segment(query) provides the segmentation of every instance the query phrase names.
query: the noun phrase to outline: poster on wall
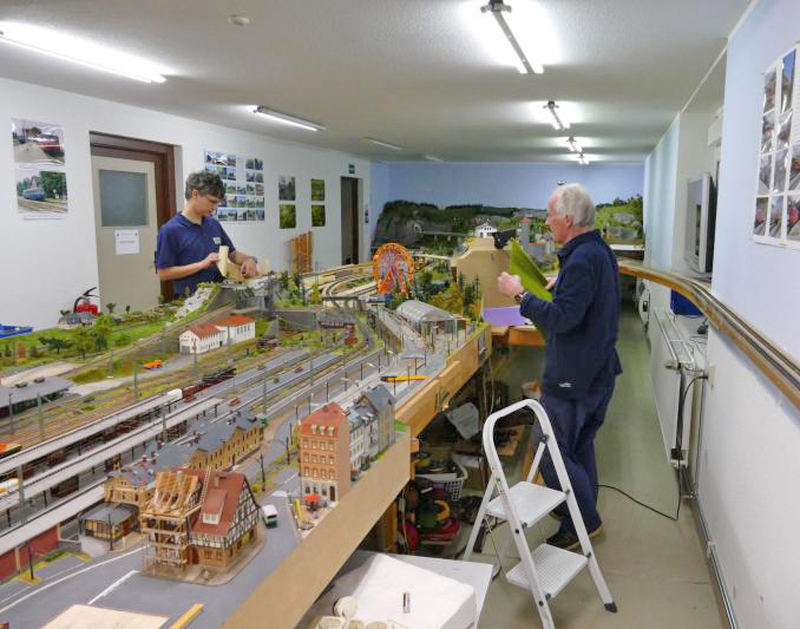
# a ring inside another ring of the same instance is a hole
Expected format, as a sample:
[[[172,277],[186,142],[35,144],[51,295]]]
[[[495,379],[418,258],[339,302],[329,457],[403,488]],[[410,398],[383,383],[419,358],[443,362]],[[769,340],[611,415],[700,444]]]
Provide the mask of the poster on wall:
[[[800,228],[798,221],[800,194],[790,194],[794,191],[800,192],[800,125],[795,125],[794,100],[799,91],[795,85],[797,78],[795,70],[797,51],[793,48],[770,65],[764,73],[763,106],[760,116],[760,130],[758,169],[754,206],[754,216],[751,233],[755,242],[774,245],[800,247]]]
[[[293,204],[279,204],[279,224],[281,229],[289,229],[296,228],[296,206]]]
[[[325,205],[312,204],[311,208],[312,216],[312,227],[324,227],[326,223],[325,218]]]
[[[325,201],[325,181],[322,179],[315,179],[311,178],[311,200],[320,202]]]
[[[226,195],[224,200],[216,210],[215,217],[221,222],[241,222],[264,221],[265,217],[263,160],[252,157],[244,157],[226,152],[206,150],[204,154],[204,162],[206,170],[218,173],[226,187]]]
[[[13,152],[15,167],[15,186],[17,193],[17,208],[20,215],[26,220],[66,218],[69,209],[67,185],[65,169],[64,126],[17,118],[12,118],[11,123]]]
[[[295,201],[296,199],[295,177],[291,176],[279,176],[278,183],[279,201]]]

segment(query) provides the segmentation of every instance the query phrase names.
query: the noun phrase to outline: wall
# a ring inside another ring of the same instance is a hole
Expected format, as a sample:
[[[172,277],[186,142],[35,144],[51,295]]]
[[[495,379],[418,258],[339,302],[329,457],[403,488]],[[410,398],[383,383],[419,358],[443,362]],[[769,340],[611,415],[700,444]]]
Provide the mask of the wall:
[[[680,116],[676,116],[668,130],[645,161],[644,174],[643,215],[646,247],[645,263],[665,268],[670,268],[673,256],[675,194],[677,178],[678,150],[680,131]]]
[[[698,497],[732,601],[739,627],[768,627],[772,629],[795,629],[798,620],[797,597],[800,592],[800,551],[797,544],[797,523],[800,519],[798,484],[800,477],[800,414],[772,384],[753,371],[752,363],[728,340],[711,330],[708,345],[708,360],[715,364],[714,385],[706,388],[702,443],[699,460]]]
[[[559,181],[583,183],[597,203],[610,202],[616,197],[625,198],[641,194],[643,183],[643,165],[613,165],[593,164],[586,166],[575,164],[531,164],[515,163],[493,164],[433,163],[388,164],[388,186],[386,200],[403,200],[432,203],[441,207],[470,203],[507,207],[545,208],[550,195]]]
[[[0,79],[0,121],[18,117],[65,126],[66,172],[70,203],[68,218],[56,221],[24,221],[17,212],[11,140],[0,146],[0,207],[5,249],[4,258],[10,262],[1,280],[0,323],[46,327],[56,323],[59,309],[71,307],[76,296],[98,283],[93,204],[89,131],[97,131],[173,144],[179,147],[176,167],[181,199],[184,175],[202,168],[204,149],[232,152],[262,158],[265,164],[266,206],[267,221],[243,224],[225,223],[225,227],[237,247],[260,258],[269,257],[273,268],[282,269],[289,263],[288,239],[311,228],[310,203],[310,177],[326,179],[326,227],[315,228],[314,257],[321,267],[340,265],[341,176],[348,176],[348,164],[356,165],[355,177],[362,179],[362,208],[370,199],[370,162],[338,152],[313,148],[184,118],[15,81]],[[298,193],[296,230],[279,230],[277,208],[277,176],[295,175]],[[366,256],[369,240],[362,229],[362,252]],[[362,213],[359,226],[365,225]]]
[[[389,180],[390,166],[384,163],[374,162],[370,165],[370,180],[371,186],[369,236],[369,241],[372,243],[377,225],[378,218],[386,202],[392,200],[389,197]]]
[[[756,181],[763,85],[763,71],[774,59],[783,54],[797,41],[799,32],[800,4],[787,0],[772,0],[759,3],[732,41],[729,49],[720,179],[723,184],[719,195],[717,227],[718,236],[715,253],[715,262],[723,271],[714,274],[713,286],[718,295],[795,357],[800,359],[800,338],[793,316],[776,316],[800,311],[800,291],[790,288],[797,286],[797,269],[800,264],[800,251],[755,244],[750,237]]]
[[[768,382],[754,372],[751,363],[727,341],[712,333],[709,340],[709,361],[716,364],[715,384],[707,398],[700,473],[699,499],[711,533],[741,627],[796,628],[800,554],[796,541],[800,504],[797,499],[800,468],[800,413]],[[757,245],[750,238],[757,170],[764,68],[796,43],[800,18],[800,4],[793,0],[761,0],[730,41],[727,62],[713,284],[714,293],[796,359],[800,361],[800,336],[792,314],[800,310],[800,293],[797,289],[797,269],[800,264],[800,251]]]
[[[686,238],[687,185],[689,180],[706,173],[712,174],[716,183],[716,176],[714,160],[714,150],[708,146],[708,131],[714,120],[713,114],[683,112],[680,117],[677,167],[676,165],[674,204],[675,218],[674,222],[671,267],[681,273],[692,273],[684,258]]]
[[[714,375],[706,390],[698,468],[698,499],[739,627],[793,628],[797,626],[796,598],[800,588],[800,551],[794,542],[800,513],[797,490],[800,473],[800,414],[731,342],[710,330],[707,355]],[[792,313],[800,311],[800,293],[796,288],[800,251],[757,245],[750,238],[757,171],[764,68],[796,43],[800,18],[800,4],[792,0],[763,0],[756,4],[729,42],[727,53],[714,266],[712,288],[718,297],[796,359],[800,361],[800,339]],[[681,190],[681,179],[691,174],[684,164],[691,158],[690,137],[701,133],[703,122],[679,116],[646,162],[644,206],[649,261],[664,266],[676,259],[680,216],[674,211],[682,202],[664,183],[675,182],[674,190]],[[653,290],[654,301],[664,304],[667,291]],[[693,133],[684,133],[684,123],[698,127]]]

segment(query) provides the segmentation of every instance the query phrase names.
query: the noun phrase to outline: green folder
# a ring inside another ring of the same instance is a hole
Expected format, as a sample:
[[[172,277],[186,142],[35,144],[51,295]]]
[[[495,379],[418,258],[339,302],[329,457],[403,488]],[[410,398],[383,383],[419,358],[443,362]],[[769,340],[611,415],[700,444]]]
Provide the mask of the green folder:
[[[523,287],[530,293],[543,300],[548,302],[552,301],[552,295],[546,288],[547,280],[536,264],[530,257],[520,244],[516,238],[510,241],[511,246],[510,255],[510,274],[520,276]]]

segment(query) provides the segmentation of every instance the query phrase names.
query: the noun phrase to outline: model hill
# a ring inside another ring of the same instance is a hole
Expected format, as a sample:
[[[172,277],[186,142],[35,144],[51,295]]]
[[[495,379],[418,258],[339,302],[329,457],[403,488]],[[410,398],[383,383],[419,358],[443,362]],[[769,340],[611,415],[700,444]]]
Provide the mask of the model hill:
[[[378,220],[374,244],[378,245],[388,242],[397,242],[409,247],[419,246],[426,232],[461,233],[465,234],[475,227],[480,218],[485,218],[496,224],[509,220],[516,213],[532,211],[521,208],[487,206],[478,204],[448,206],[444,208],[428,203],[418,203],[402,200],[386,202]]]
[[[531,231],[549,231],[544,224],[546,210],[514,207],[497,207],[478,204],[454,205],[442,208],[430,203],[419,203],[402,200],[386,202],[377,224],[374,245],[378,246],[387,242],[397,242],[411,248],[425,245],[433,236],[426,236],[426,232],[453,233],[466,234],[482,221],[490,222],[500,230],[515,228],[521,216],[530,216],[534,224]],[[616,198],[608,203],[598,203],[595,225],[610,243],[643,243],[643,205],[641,195],[626,199]]]

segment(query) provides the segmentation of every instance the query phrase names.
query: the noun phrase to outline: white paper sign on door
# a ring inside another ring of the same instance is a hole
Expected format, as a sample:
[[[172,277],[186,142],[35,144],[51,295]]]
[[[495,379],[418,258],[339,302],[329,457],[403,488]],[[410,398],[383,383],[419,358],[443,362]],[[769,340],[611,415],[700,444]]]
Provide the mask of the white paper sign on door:
[[[116,255],[126,255],[137,254],[140,252],[139,239],[139,230],[115,230],[115,251]]]

